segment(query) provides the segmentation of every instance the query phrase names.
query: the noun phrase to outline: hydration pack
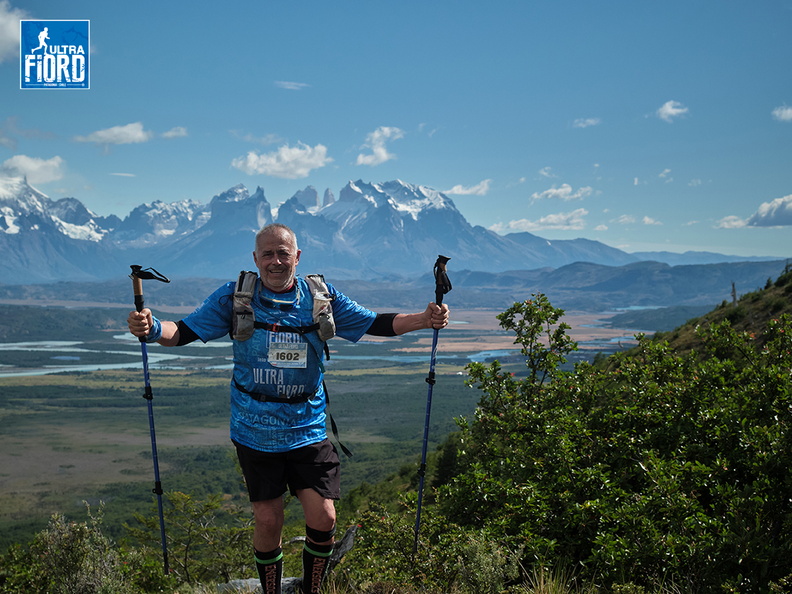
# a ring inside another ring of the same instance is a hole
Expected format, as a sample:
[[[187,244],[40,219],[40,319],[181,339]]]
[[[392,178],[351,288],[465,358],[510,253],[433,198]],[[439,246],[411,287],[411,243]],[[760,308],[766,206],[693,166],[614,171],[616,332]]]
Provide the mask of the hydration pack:
[[[246,341],[250,338],[256,328],[262,328],[273,331],[284,331],[304,334],[309,332],[316,331],[319,338],[325,343],[331,338],[335,336],[335,323],[333,318],[332,303],[334,296],[330,294],[323,275],[317,274],[310,274],[305,277],[313,298],[313,324],[308,326],[293,327],[285,326],[279,326],[256,321],[251,302],[257,287],[258,279],[257,273],[249,271],[241,271],[235,287],[233,298],[233,305],[234,311],[231,336],[234,340]]]

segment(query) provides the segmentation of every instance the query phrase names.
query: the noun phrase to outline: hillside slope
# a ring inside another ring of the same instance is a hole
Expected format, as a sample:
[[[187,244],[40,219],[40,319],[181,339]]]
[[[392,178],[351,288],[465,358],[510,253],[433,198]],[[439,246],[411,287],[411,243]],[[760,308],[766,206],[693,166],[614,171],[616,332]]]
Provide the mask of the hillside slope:
[[[698,318],[694,318],[672,331],[655,335],[655,340],[666,340],[674,351],[681,353],[696,349],[700,341],[696,336],[696,328],[703,325],[715,325],[727,320],[734,329],[760,337],[765,329],[768,321],[784,314],[792,315],[792,269],[788,269],[774,281],[769,280],[763,289],[744,294],[738,300],[731,302],[724,301],[716,308],[707,314]]]

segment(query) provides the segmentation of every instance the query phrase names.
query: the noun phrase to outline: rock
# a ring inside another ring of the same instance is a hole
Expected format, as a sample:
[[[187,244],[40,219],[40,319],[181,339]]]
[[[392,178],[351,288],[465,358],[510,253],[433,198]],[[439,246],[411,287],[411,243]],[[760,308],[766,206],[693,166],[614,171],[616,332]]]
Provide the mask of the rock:
[[[261,594],[262,590],[258,577],[249,579],[234,580],[226,584],[217,585],[217,590],[219,594]],[[300,586],[302,581],[301,578],[290,577],[282,579],[281,586],[282,594],[301,594]]]

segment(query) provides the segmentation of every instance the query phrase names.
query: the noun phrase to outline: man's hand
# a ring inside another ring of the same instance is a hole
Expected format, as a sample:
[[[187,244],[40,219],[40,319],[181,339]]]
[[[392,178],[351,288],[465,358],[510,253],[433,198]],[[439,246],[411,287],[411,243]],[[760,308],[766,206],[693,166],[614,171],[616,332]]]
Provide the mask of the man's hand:
[[[147,308],[145,308],[139,312],[135,311],[130,311],[127,321],[130,333],[139,338],[145,338],[150,331],[153,325],[152,312]]]
[[[449,310],[446,304],[439,306],[436,303],[432,302],[427,307],[424,314],[427,320],[427,328],[440,329],[446,327],[449,321]]]

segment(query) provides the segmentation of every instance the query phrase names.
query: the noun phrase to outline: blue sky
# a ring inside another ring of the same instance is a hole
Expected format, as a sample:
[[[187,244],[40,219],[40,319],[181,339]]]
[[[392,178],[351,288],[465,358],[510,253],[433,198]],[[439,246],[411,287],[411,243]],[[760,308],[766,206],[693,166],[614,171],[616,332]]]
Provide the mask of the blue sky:
[[[225,3],[139,1],[135,2],[0,0],[0,175],[27,175],[30,183],[54,199],[73,195],[98,214],[123,216],[143,202],[192,199],[202,202],[238,183],[263,188],[271,204],[281,203],[308,185],[337,192],[350,180],[377,182],[397,179],[445,191],[470,223],[505,233],[524,230],[549,239],[590,238],[626,250],[710,251],[747,256],[792,256],[792,0],[543,1],[313,1],[232,0]],[[90,90],[19,90],[19,19],[90,19]]]

